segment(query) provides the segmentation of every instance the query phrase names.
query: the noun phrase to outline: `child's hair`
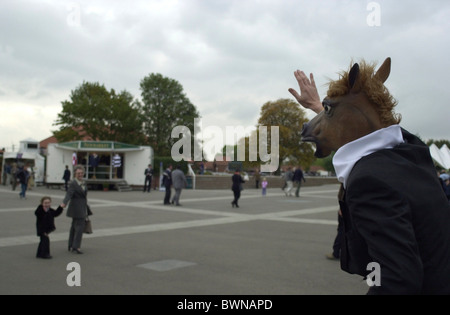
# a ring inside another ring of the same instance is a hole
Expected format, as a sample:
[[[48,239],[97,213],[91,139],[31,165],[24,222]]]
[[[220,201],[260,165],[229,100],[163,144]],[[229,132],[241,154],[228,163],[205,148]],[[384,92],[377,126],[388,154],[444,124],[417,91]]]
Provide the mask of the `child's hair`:
[[[47,196],[45,196],[41,198],[40,204],[43,204],[43,201],[48,199],[48,200],[52,201],[51,197]]]
[[[266,181],[266,178],[264,176],[263,181]]]

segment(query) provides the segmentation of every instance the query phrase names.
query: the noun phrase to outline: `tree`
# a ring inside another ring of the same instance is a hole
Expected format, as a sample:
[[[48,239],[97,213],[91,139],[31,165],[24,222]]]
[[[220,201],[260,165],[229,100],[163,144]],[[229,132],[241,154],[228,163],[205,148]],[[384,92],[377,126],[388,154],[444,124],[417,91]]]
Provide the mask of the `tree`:
[[[258,126],[267,126],[270,140],[270,126],[279,126],[279,164],[280,166],[287,162],[296,165],[301,165],[305,168],[308,168],[314,160],[314,153],[313,149],[309,143],[305,143],[301,141],[301,133],[303,124],[307,122],[304,111],[300,107],[298,103],[288,99],[280,99],[274,102],[266,102],[262,107],[260,117],[258,121]]]
[[[239,139],[236,145],[234,145],[233,150],[234,156],[233,160],[238,160],[239,147],[245,148],[244,156],[245,156],[244,160],[242,164],[244,169],[247,170],[252,169],[259,168],[262,162],[259,153],[259,139],[260,135],[258,129],[257,129],[250,132],[250,135],[246,136],[243,138]],[[252,160],[250,150],[251,152],[250,141],[250,137],[254,137],[252,138],[255,139],[255,143],[257,152],[256,157],[256,161]],[[267,145],[267,151],[270,152],[270,136],[269,138],[269,142]]]
[[[314,163],[314,165],[317,165],[322,167],[327,171],[336,174],[332,160],[334,156],[335,152],[331,152],[333,153],[324,158],[317,158]]]
[[[148,139],[149,144],[154,148],[156,155],[163,156],[171,156],[171,146],[179,139],[171,137],[172,129],[176,126],[186,126],[191,131],[193,140],[194,124],[194,119],[199,118],[199,114],[196,108],[186,96],[180,83],[173,79],[168,78],[161,75],[152,73],[141,80],[140,86],[143,105],[142,108],[144,120],[144,132]],[[192,141],[192,146],[200,145]]]
[[[83,82],[79,87],[71,91],[70,100],[62,101],[63,108],[54,125],[61,126],[58,130],[52,132],[59,142],[78,140],[86,138],[93,140],[104,140],[122,142],[133,144],[141,144],[145,141],[142,131],[142,118],[139,111],[139,103],[133,101],[132,95],[125,90],[117,94],[114,90],[108,91],[105,86],[98,83]]]

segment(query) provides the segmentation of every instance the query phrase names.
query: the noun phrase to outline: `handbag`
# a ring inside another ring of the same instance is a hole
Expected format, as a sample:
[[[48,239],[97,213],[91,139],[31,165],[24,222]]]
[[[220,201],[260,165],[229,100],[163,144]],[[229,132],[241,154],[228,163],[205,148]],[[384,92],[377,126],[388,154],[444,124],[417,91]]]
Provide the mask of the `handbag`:
[[[86,219],[83,233],[90,234],[92,234],[93,233],[91,220],[87,217]]]

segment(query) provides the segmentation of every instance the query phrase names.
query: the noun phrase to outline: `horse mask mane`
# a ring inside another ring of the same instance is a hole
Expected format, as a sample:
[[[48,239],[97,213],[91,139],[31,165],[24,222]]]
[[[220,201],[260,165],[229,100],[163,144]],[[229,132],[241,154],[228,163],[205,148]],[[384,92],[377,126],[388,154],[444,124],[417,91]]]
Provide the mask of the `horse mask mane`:
[[[397,103],[384,85],[390,73],[391,59],[387,58],[375,73],[375,64],[370,64],[362,60],[350,67],[349,71],[340,73],[340,79],[330,82],[326,97],[323,102],[324,110],[308,123],[303,126],[302,141],[308,141],[316,144],[316,157],[325,157],[345,144],[368,134],[374,131],[400,122],[402,116],[394,113],[393,109]]]

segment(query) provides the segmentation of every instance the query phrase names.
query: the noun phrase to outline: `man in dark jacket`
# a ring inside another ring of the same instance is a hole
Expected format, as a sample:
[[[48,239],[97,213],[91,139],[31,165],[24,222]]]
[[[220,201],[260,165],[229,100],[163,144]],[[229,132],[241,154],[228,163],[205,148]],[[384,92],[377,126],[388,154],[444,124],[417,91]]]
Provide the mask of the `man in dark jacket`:
[[[372,269],[367,269],[370,263],[375,262],[379,264],[380,283],[370,287],[368,294],[450,294],[450,209],[439,183],[427,146],[416,137],[402,129],[404,142],[391,149],[380,150],[361,158],[354,166],[346,181],[345,193],[340,202],[344,220],[344,240],[341,252],[341,268],[348,272],[367,276]]]
[[[172,165],[169,165],[167,169],[165,170],[163,174],[163,178],[162,183],[165,188],[165,192],[164,205],[170,205],[171,190],[172,182],[172,178],[171,173],[172,169]]]
[[[56,229],[54,221],[54,218],[58,216],[62,213],[63,209],[60,205],[56,210],[51,208],[51,198],[46,196],[41,199],[41,203],[37,208],[35,212],[36,219],[37,236],[41,237],[37,252],[36,257],[39,258],[49,259],[53,257],[50,254],[50,245],[49,234]]]
[[[69,182],[71,177],[71,173],[69,169],[69,167],[67,164],[65,167],[64,173],[62,179],[64,180],[65,184],[65,189],[67,192],[68,188],[68,182]]]
[[[28,185],[28,181],[30,177],[30,175],[28,171],[26,166],[22,167],[19,167],[19,169],[17,173],[17,177],[21,185],[21,192],[19,193],[20,199],[26,199],[26,193]]]
[[[294,172],[293,181],[293,182],[297,184],[295,195],[296,197],[300,197],[299,196],[301,185],[301,181],[306,182],[303,172],[300,167],[297,167]]]
[[[149,192],[151,191],[152,179],[153,173],[153,169],[151,164],[150,163],[146,169],[145,169],[144,173],[145,177],[144,186],[143,192]]]
[[[368,134],[339,148],[333,158],[333,163],[338,178],[345,190],[339,201],[343,217],[344,233],[341,251],[341,268],[347,272],[365,277],[370,288],[367,294],[450,294],[450,209],[445,194],[440,186],[428,147],[415,136],[394,124]],[[312,109],[318,114],[323,110],[312,75],[309,80],[303,72],[296,70],[295,75],[300,87],[302,96],[292,89],[289,90],[304,107]],[[359,86],[358,75],[348,75],[355,80],[348,87]],[[385,63],[380,78],[387,79]]]

